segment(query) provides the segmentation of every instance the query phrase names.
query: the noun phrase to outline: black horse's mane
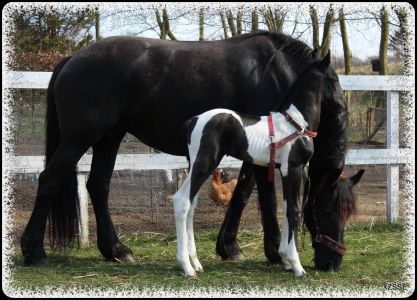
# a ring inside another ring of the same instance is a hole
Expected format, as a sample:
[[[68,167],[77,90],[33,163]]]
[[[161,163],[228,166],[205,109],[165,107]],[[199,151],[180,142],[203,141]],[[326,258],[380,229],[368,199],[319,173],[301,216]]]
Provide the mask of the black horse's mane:
[[[357,210],[355,198],[353,192],[350,181],[347,179],[343,179],[341,180],[337,180],[335,190],[334,188],[336,200],[336,210],[339,218],[342,222],[346,222],[350,216],[357,213]]]
[[[260,30],[256,30],[256,31],[234,37],[229,40],[233,39],[237,41],[249,39],[255,37],[261,36],[265,36],[270,39],[274,42],[278,49],[277,51],[283,52],[285,54],[286,58],[290,58],[294,64],[304,65],[304,63],[312,61],[312,49],[305,43],[290,36],[283,33],[272,31]]]

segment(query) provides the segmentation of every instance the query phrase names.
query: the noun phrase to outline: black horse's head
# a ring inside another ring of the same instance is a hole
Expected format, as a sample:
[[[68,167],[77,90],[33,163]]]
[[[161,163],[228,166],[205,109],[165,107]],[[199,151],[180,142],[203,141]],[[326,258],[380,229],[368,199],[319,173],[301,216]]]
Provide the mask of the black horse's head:
[[[311,187],[310,196],[305,208],[304,215],[304,221],[312,237],[313,245],[315,252],[314,262],[317,268],[323,270],[332,270],[337,271],[340,267],[345,250],[343,243],[344,230],[346,222],[352,214],[356,213],[356,203],[352,188],[358,183],[364,172],[361,168],[356,174],[349,178],[345,178],[342,176],[332,184],[321,182],[322,186]]]
[[[304,211],[304,221],[312,237],[315,254],[314,263],[318,269],[327,270],[339,270],[345,250],[343,243],[344,228],[347,220],[356,210],[355,198],[353,192],[354,185],[358,183],[364,171],[362,170],[350,178],[341,177],[347,148],[347,137],[348,121],[347,102],[340,85],[337,75],[330,66],[330,53],[322,61],[321,65],[325,67],[324,78],[321,82],[320,88],[322,98],[321,103],[321,111],[319,124],[317,130],[319,135],[314,140],[314,154],[309,163],[309,175],[310,179],[308,193],[305,197],[307,202]]]

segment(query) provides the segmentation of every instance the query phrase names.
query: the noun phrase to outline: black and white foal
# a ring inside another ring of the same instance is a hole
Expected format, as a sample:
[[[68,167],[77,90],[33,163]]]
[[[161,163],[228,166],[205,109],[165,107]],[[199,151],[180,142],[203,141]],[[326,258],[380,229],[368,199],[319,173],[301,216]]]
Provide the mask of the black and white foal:
[[[284,199],[284,226],[279,249],[279,253],[287,270],[293,270],[296,277],[303,276],[305,272],[300,262],[295,243],[295,231],[300,218],[299,198],[303,169],[313,154],[314,149],[313,138],[319,122],[322,98],[321,89],[317,88],[324,80],[323,70],[327,67],[330,61],[327,56],[323,61],[318,61],[307,68],[294,84],[286,98],[287,100],[282,113],[275,112],[268,116],[259,117],[244,115],[225,109],[216,109],[208,111],[191,119],[185,123],[184,128],[186,133],[190,167],[189,175],[173,198],[176,222],[177,242],[177,258],[184,270],[186,276],[196,276],[196,272],[203,271],[202,266],[198,259],[195,245],[193,227],[193,216],[197,202],[198,192],[202,185],[219,164],[224,155],[228,155],[256,165],[278,167],[282,176]]]

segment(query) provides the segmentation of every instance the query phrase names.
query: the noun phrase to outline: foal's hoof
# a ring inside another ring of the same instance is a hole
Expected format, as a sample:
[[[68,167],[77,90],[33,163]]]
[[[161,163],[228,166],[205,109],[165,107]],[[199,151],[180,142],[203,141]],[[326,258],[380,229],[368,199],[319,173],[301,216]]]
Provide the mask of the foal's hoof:
[[[298,278],[302,278],[307,276],[307,274],[303,268],[302,270],[295,272],[295,277]]]
[[[133,256],[132,254],[128,254],[124,256],[119,258],[114,258],[113,260],[116,262],[123,264],[127,264],[136,262],[136,261]]]
[[[190,271],[186,273],[184,273],[184,277],[191,279],[196,279],[198,278],[197,273],[193,270],[194,271]]]
[[[198,273],[204,273],[204,270],[202,266],[194,268],[195,272]]]

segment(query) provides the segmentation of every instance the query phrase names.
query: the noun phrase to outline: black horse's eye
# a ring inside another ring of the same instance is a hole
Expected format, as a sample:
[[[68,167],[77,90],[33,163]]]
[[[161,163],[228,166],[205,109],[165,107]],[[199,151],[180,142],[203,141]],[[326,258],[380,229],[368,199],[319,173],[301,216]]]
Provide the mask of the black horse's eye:
[[[339,82],[339,79],[337,75],[336,74],[328,73],[327,74],[326,79],[330,80],[334,82]]]

